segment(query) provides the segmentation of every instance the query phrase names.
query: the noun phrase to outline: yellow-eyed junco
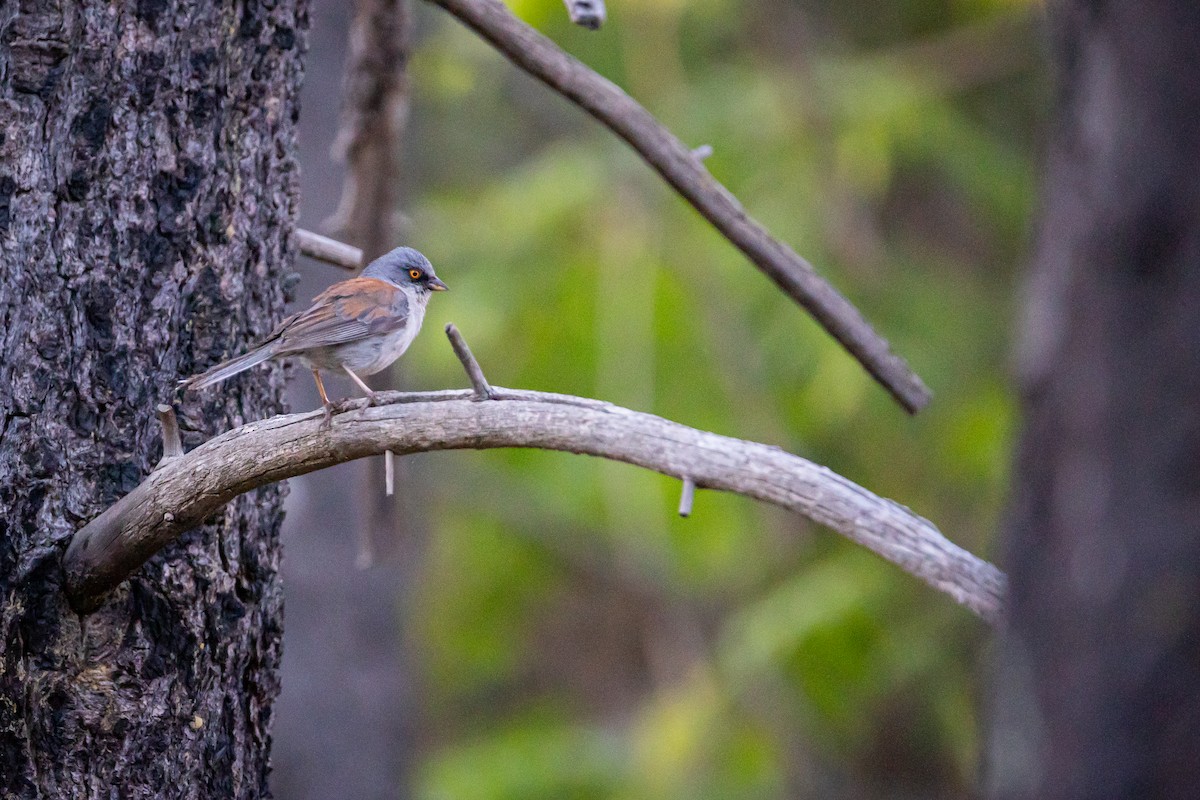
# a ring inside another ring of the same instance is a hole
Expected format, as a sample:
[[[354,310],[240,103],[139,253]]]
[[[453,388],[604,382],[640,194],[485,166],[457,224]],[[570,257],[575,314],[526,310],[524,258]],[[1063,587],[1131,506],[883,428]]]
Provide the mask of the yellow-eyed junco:
[[[321,379],[320,370],[343,370],[373,401],[374,393],[360,377],[373,374],[389,366],[405,352],[421,328],[430,293],[447,289],[423,253],[402,246],[371,262],[358,277],[337,283],[319,294],[308,309],[288,317],[263,341],[244,354],[221,363],[181,383],[185,389],[203,389],[268,360],[293,357],[312,371],[329,423],[333,409]]]

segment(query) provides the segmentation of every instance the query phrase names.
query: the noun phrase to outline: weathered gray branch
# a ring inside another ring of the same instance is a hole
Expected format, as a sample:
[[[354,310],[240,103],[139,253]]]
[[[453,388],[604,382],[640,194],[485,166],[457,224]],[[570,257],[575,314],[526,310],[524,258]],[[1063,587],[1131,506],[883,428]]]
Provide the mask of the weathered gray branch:
[[[666,181],[783,290],[808,311],[885,387],[906,410],[914,414],[928,403],[931,394],[921,380],[851,304],[806,261],[747,214],[734,196],[706,170],[700,158],[624,91],[557,47],[554,43],[512,15],[499,0],[427,0],[442,7],[496,47],[514,63],[580,106],[630,144]]]
[[[304,229],[297,229],[295,233],[298,250],[304,255],[323,262],[349,270],[356,271],[362,266],[363,256],[363,251],[356,247]]]
[[[671,476],[686,475],[697,487],[738,493],[795,511],[874,551],[992,622],[1000,615],[1006,580],[998,569],[948,541],[930,522],[826,469],[774,447],[696,430],[664,419],[598,401],[563,395],[492,388],[492,400],[479,402],[475,390],[422,393],[380,393],[380,405],[356,408],[336,415],[328,431],[321,428],[322,411],[278,416],[241,426],[204,443],[186,455],[166,461],[138,487],[76,533],[64,559],[68,595],[74,607],[87,612],[153,554],[183,532],[199,524],[233,498],[256,487],[388,450],[401,454],[439,450],[526,447],[586,454],[633,464]]]

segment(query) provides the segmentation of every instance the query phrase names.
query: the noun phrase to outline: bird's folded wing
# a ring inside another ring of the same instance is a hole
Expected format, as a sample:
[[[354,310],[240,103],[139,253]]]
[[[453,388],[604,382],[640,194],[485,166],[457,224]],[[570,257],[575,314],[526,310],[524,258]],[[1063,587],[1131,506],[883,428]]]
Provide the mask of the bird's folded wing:
[[[310,308],[283,321],[270,338],[276,341],[275,352],[280,355],[288,353],[354,342],[369,336],[393,332],[407,326],[409,311],[407,298],[401,289],[390,283],[376,279],[359,277],[338,283],[317,296]]]

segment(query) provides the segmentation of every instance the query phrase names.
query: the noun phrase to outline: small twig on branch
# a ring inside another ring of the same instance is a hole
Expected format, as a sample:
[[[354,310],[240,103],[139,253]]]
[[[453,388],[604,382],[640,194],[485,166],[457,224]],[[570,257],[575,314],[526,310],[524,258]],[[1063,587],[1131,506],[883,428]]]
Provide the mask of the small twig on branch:
[[[991,622],[1000,618],[1006,579],[998,569],[948,541],[931,523],[898,504],[878,496],[827,469],[773,447],[697,430],[648,414],[580,397],[488,387],[494,402],[477,402],[478,392],[378,393],[382,405],[355,404],[356,412],[336,414],[326,429],[322,410],[252,422],[221,435],[153,471],[138,487],[75,533],[64,559],[67,596],[75,609],[85,612],[97,608],[105,595],[172,539],[202,522],[236,496],[263,485],[389,450],[402,454],[440,450],[524,447],[587,454],[637,465],[667,475],[685,475],[704,488],[737,493],[790,509],[834,530],[896,564]]]
[[[928,403],[931,395],[921,380],[871,327],[856,308],[819,275],[811,265],[745,213],[735,197],[707,171],[699,158],[645,109],[621,89],[557,47],[554,43],[512,15],[500,0],[429,0],[446,10],[500,50],[510,60],[591,114],[632,146],[659,174],[779,287],[814,316],[909,413],[916,413]]]
[[[480,400],[495,399],[495,393],[484,375],[482,370],[467,344],[454,324],[447,323],[445,330],[454,351],[470,380],[474,390],[475,399]]]
[[[694,501],[696,486],[695,482],[691,477],[685,476],[682,480],[682,488],[678,514],[685,519],[690,516],[692,512]]]
[[[159,404],[157,410],[161,428],[163,445],[163,454],[156,468],[163,466],[165,462],[179,457],[184,454],[180,431],[176,415],[171,405]]]
[[[593,30],[600,28],[606,20],[606,9],[604,0],[564,0],[572,23]]]
[[[296,229],[296,240],[300,253],[311,258],[348,270],[358,270],[362,265],[363,251],[356,247],[304,229]]]

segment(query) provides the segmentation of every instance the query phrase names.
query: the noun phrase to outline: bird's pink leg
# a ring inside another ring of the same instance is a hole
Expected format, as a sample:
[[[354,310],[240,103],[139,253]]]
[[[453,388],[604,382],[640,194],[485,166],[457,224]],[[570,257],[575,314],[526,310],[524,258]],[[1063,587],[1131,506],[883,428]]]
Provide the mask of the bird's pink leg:
[[[326,429],[331,426],[333,410],[333,405],[329,399],[322,381],[319,370],[314,368],[312,372],[319,394],[321,398],[325,416],[321,426]]]
[[[351,370],[343,364],[342,368],[351,379],[361,388],[368,398],[368,406],[374,405],[376,398],[375,392],[358,376]]]

